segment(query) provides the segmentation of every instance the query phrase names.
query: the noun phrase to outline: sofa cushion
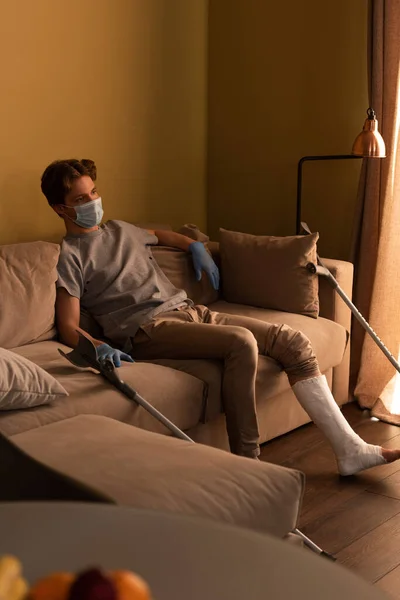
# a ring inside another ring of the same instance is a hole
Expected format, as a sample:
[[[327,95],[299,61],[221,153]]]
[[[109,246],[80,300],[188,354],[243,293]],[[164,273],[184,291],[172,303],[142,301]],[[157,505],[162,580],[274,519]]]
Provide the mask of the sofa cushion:
[[[54,338],[55,294],[56,290],[55,285],[57,277],[56,267],[59,254],[59,245],[40,241],[28,243],[22,243],[0,246],[0,347],[11,348],[41,340]]]
[[[173,248],[158,246],[153,246],[152,252],[159,266],[167,277],[176,288],[185,290],[189,298],[196,304],[208,304],[217,300],[220,297],[218,291],[214,290],[207,276],[204,273],[202,278],[199,283],[196,278],[191,255],[186,252]]]
[[[13,410],[30,408],[51,402],[59,398],[65,398],[68,394],[58,381],[48,373],[33,362],[7,349],[0,348],[0,410]]]
[[[317,318],[319,309],[318,286],[318,275],[310,273],[305,266],[310,262],[316,264],[317,259],[316,248],[318,233],[307,236],[289,236],[285,237],[257,236],[220,229],[221,274],[224,300],[232,302],[301,314]]]
[[[273,534],[281,538],[296,527],[304,485],[304,477],[300,472],[270,464],[234,456],[226,452],[148,432],[100,416],[80,416],[12,437],[13,442],[36,459],[102,492],[119,503],[136,507],[188,515],[202,516]]]
[[[150,362],[188,373],[204,382],[205,388],[204,422],[207,422],[223,412],[223,407],[221,394],[223,373],[223,364],[221,360],[213,359],[167,359],[152,359]]]
[[[80,414],[91,414],[104,415],[146,429],[166,433],[168,432],[154,417],[119,392],[99,375],[90,370],[77,369],[65,359],[58,354],[58,347],[68,352],[69,348],[56,342],[48,341],[13,349],[17,353],[31,360],[43,368],[60,382],[69,394],[68,398],[56,400],[49,405],[38,407],[28,411],[5,411],[0,416],[0,430],[7,435],[11,435]],[[205,387],[202,381],[188,374],[158,365],[145,363],[124,364],[118,371],[121,378],[182,429],[189,429],[202,420],[204,409]]]

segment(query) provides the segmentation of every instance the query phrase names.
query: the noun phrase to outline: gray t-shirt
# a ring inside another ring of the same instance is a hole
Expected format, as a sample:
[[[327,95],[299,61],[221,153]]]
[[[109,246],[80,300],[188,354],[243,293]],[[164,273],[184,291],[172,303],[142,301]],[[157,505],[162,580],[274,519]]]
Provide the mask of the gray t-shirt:
[[[80,299],[81,304],[96,320],[102,327],[106,337],[128,350],[129,341],[136,333],[139,327],[159,313],[175,309],[187,303],[192,303],[187,298],[186,291],[175,288],[159,267],[151,252],[151,246],[158,243],[157,237],[127,222],[112,220],[101,226],[98,230],[84,234],[68,235],[62,240],[60,257],[57,268],[58,272],[57,287],[64,287],[69,294]]]

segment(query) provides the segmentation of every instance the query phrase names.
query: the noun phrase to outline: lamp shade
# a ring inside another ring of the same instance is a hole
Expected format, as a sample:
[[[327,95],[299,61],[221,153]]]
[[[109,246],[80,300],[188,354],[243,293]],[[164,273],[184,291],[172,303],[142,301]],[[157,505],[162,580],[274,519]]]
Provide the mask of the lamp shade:
[[[352,148],[352,155],[363,157],[369,157],[382,158],[386,156],[386,152],[384,140],[378,130],[378,123],[375,112],[372,108],[368,108],[367,113],[368,117],[365,121],[363,130],[357,137]]]

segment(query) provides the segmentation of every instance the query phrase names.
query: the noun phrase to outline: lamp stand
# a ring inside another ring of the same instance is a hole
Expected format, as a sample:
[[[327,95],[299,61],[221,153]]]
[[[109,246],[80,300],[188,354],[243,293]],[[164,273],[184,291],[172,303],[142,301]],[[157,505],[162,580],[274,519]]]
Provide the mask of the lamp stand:
[[[371,337],[399,374],[400,372],[400,365],[357,308],[351,301],[341,288],[336,280],[317,255],[317,265],[310,263],[306,266],[310,271],[327,278],[332,286],[351,311],[356,320],[360,323],[363,328]],[[309,161],[355,159],[364,158],[362,156],[351,154],[345,155],[331,155],[309,156],[302,157],[298,163],[297,192],[296,227],[296,235],[307,234],[312,234],[307,224],[301,221],[302,177],[302,169],[304,162]]]
[[[351,154],[344,154],[342,155],[329,155],[309,156],[305,156],[300,159],[298,163],[297,180],[297,188],[296,223],[296,235],[301,235],[301,211],[302,189],[302,171],[304,162],[309,161],[321,161],[332,160],[355,159],[359,159],[364,157],[362,156]]]

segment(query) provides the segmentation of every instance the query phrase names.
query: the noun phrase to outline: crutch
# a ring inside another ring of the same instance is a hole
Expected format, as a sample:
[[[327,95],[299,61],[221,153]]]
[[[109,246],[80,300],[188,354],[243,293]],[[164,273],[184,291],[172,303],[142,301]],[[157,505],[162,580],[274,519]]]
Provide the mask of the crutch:
[[[117,373],[113,363],[110,359],[99,360],[96,348],[92,341],[81,332],[77,331],[79,338],[78,344],[76,348],[67,354],[59,349],[60,354],[75,366],[82,368],[91,368],[98,372],[109,382],[127,397],[141,406],[165,426],[177,437],[188,442],[195,443],[195,442],[167,418],[143,398],[132,388],[121,379]],[[303,541],[306,546],[316,553],[335,561],[335,558],[321,549],[299,530],[295,529],[293,533],[297,534]]]
[[[132,388],[127,384],[121,380],[116,371],[113,362],[109,359],[99,360],[96,348],[90,339],[78,331],[79,337],[78,347],[67,354],[59,349],[60,354],[68,360],[75,366],[82,368],[92,368],[97,371],[109,382],[131,400],[135,402],[146,410],[173,433],[177,437],[183,440],[194,443],[195,442],[166,417],[142,397]]]
[[[326,277],[332,286],[345,303],[349,308],[356,319],[371,337],[397,371],[400,374],[400,364],[391,353],[382,341],[357,308],[342,289],[332,274],[317,254],[317,265],[311,262],[307,264],[306,268],[312,273]],[[301,225],[306,234],[311,234],[311,231],[306,223],[302,221]]]

